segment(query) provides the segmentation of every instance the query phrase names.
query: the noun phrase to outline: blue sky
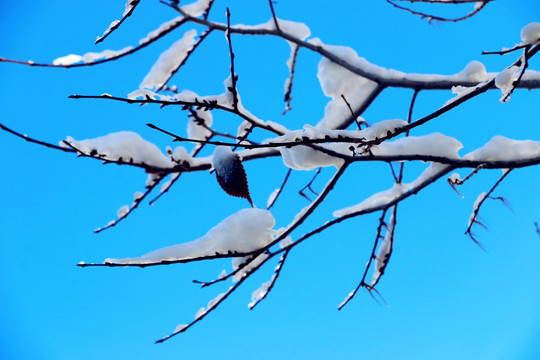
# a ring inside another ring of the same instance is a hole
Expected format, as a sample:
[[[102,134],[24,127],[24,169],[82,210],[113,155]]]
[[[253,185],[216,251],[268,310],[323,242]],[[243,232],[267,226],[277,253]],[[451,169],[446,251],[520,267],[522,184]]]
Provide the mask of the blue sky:
[[[211,279],[230,266],[230,260],[142,269],[77,268],[78,261],[101,261],[107,257],[136,256],[157,248],[196,239],[225,217],[249,205],[245,200],[226,196],[209,173],[189,174],[153,206],[144,205],[118,226],[96,235],[91,232],[116,217],[117,208],[132,201],[133,193],[144,189],[146,174],[138,169],[109,165],[29,144],[6,133],[0,133],[0,162],[2,166],[0,220],[0,357],[4,359],[152,359],[156,358],[317,359],[340,358],[392,359],[536,359],[540,357],[540,240],[533,223],[540,220],[539,167],[514,171],[495,193],[511,202],[512,211],[492,200],[480,212],[489,230],[475,229],[487,252],[480,250],[464,233],[475,198],[497,180],[501,171],[484,171],[460,188],[463,200],[442,180],[400,205],[395,247],[389,266],[378,288],[390,306],[379,305],[364,291],[340,312],[336,307],[358,282],[370,252],[379,214],[353,219],[310,239],[292,251],[276,286],[265,301],[252,311],[246,309],[253,291],[270,278],[274,265],[268,264],[214,313],[185,333],[157,346],[153,342],[194,317],[194,313],[226,287],[201,289],[190,281]],[[361,56],[378,65],[407,72],[454,74],[472,60],[481,60],[490,72],[502,71],[517,55],[482,57],[482,50],[496,50],[518,44],[520,28],[537,19],[540,7],[536,1],[499,0],[466,22],[431,24],[397,10],[384,2],[324,2],[280,1],[275,6],[279,18],[307,23],[313,35],[328,44],[351,46]],[[148,121],[182,134],[188,117],[177,109],[130,105],[99,100],[68,100],[69,94],[110,94],[124,96],[136,88],[162,51],[184,34],[181,29],[134,55],[111,63],[79,69],[47,69],[0,63],[2,124],[53,144],[69,135],[81,140],[123,130],[135,131],[164,149],[171,139],[144,126]],[[32,4],[13,2],[2,4],[0,56],[46,63],[60,56],[135,45],[145,34],[177,15],[157,1],[144,0],[124,25],[99,46],[92,43],[123,10],[124,1],[76,2],[59,0]],[[321,119],[326,101],[316,77],[319,57],[301,50],[293,94],[293,110],[284,116],[283,91],[289,46],[276,38],[232,37],[243,104],[260,118],[283,122],[292,129]],[[500,91],[491,91],[418,129],[417,135],[438,131],[457,138],[464,144],[463,155],[498,134],[512,138],[538,140],[539,92],[517,90],[509,103],[499,104]],[[229,71],[228,47],[221,32],[212,37],[173,79],[173,84],[204,94],[220,94]],[[391,187],[391,177],[385,164],[361,164],[352,169],[309,223],[293,235],[298,236],[331,218],[332,211],[360,202],[371,193]],[[245,164],[253,200],[261,208],[272,190],[280,185],[286,170],[279,158]],[[230,7],[233,23],[259,24],[271,18],[266,1],[216,1],[213,20],[225,22],[225,6]],[[406,117],[412,91],[400,89],[385,91],[364,115],[369,122]],[[274,215],[279,226],[285,226],[307,202],[296,193],[313,177],[311,172],[295,172]],[[416,117],[432,112],[453,96],[448,90],[419,94]],[[230,115],[214,113],[214,124],[234,132],[238,123]],[[406,167],[406,179],[413,180],[425,165],[411,164]],[[326,168],[314,185],[319,191],[334,170]],[[534,58],[529,67],[538,70],[540,63]]]

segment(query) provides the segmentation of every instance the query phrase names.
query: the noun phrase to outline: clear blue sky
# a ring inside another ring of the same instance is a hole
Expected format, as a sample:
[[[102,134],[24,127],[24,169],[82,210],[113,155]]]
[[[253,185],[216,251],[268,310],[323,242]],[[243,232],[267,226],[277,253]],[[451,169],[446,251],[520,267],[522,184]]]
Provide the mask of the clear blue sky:
[[[131,202],[134,191],[143,191],[146,175],[138,169],[108,165],[39,147],[2,132],[0,136],[1,191],[0,216],[0,359],[252,359],[506,359],[531,360],[540,358],[540,238],[532,225],[540,219],[540,168],[513,172],[495,193],[510,200],[513,211],[492,200],[480,212],[489,230],[475,229],[487,252],[480,250],[464,233],[474,200],[480,192],[489,190],[501,171],[482,172],[460,189],[465,198],[461,200],[443,180],[401,204],[394,253],[379,288],[390,307],[380,306],[363,291],[341,312],[336,307],[359,280],[372,246],[379,214],[345,222],[309,240],[292,252],[277,285],[266,300],[251,312],[247,308],[252,292],[271,277],[274,265],[268,265],[240,288],[223,306],[187,332],[157,346],[153,342],[193,318],[197,310],[225,288],[199,289],[191,280],[209,280],[230,267],[230,260],[142,269],[77,268],[78,261],[101,261],[107,257],[136,256],[160,247],[196,239],[222,219],[249,204],[244,200],[226,196],[209,173],[189,174],[152,207],[145,204],[117,227],[96,235],[91,231],[115,218],[118,207]],[[481,60],[490,72],[502,71],[517,55],[484,57],[480,51],[501,49],[518,43],[520,29],[529,22],[539,21],[540,5],[534,0],[500,0],[488,5],[479,15],[461,23],[431,24],[395,9],[383,1],[308,2],[280,0],[275,6],[279,18],[303,22],[325,43],[350,46],[372,63],[406,72],[451,74],[460,71],[470,60]],[[144,107],[97,100],[68,100],[67,95],[108,93],[121,96],[135,90],[162,50],[184,34],[181,29],[129,58],[98,66],[74,69],[47,69],[0,63],[1,122],[31,136],[55,143],[69,135],[82,140],[121,130],[135,131],[164,149],[171,139],[146,127],[149,121],[179,133],[185,131],[186,115],[175,108]],[[125,0],[88,2],[54,0],[47,2],[3,2],[0,13],[0,56],[46,63],[66,54],[116,49],[135,44],[150,31],[177,14],[155,0],[144,0],[122,27],[99,46],[92,43],[124,9]],[[318,57],[301,50],[293,96],[293,110],[283,117],[282,93],[289,47],[279,39],[233,36],[240,92],[245,106],[260,118],[283,122],[292,129],[321,119],[326,100],[316,79]],[[464,145],[463,154],[480,146],[497,133],[511,138],[539,140],[540,91],[520,91],[506,104],[499,104],[500,91],[493,91],[430,123],[417,134],[441,132],[459,139]],[[217,33],[173,80],[174,85],[203,94],[221,94],[230,67],[224,34]],[[391,177],[386,165],[358,166],[336,186],[335,193],[296,236],[331,218],[332,211],[359,202],[371,193],[391,187]],[[253,200],[261,208],[271,191],[280,185],[286,169],[278,158],[246,164]],[[267,1],[216,1],[213,19],[225,22],[225,5],[230,7],[233,23],[258,24],[270,19]],[[411,90],[391,90],[383,94],[364,115],[369,122],[406,117]],[[280,228],[308,203],[296,193],[312,177],[311,172],[295,173],[274,215]],[[419,95],[416,116],[430,113],[454,95],[447,91]],[[233,133],[238,123],[229,115],[214,113],[214,124]],[[424,166],[416,164],[405,169],[410,181]],[[333,169],[326,169],[314,187],[320,190]],[[529,67],[540,70],[540,62],[534,58]]]

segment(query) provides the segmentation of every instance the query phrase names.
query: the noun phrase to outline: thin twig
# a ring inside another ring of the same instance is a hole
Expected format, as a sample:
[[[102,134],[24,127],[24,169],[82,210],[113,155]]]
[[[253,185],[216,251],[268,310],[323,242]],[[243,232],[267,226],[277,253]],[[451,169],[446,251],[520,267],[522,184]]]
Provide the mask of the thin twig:
[[[504,170],[503,174],[491,188],[488,192],[483,198],[477,205],[475,209],[473,209],[473,213],[469,222],[470,222],[464,234],[468,234],[471,239],[479,246],[484,250],[485,250],[482,244],[478,242],[471,230],[474,224],[478,224],[484,227],[486,226],[477,220],[478,215],[481,208],[486,199],[490,198],[490,196],[498,186],[506,177],[513,169],[509,169],[505,171]]]
[[[232,47],[231,35],[230,18],[230,12],[228,7],[226,11],[227,21],[227,25],[226,36],[228,44],[230,57],[230,64],[231,82],[231,86],[227,89],[233,94],[233,109],[238,111],[238,96],[236,84],[238,77],[235,72],[234,63],[234,58],[235,56]]]
[[[343,302],[338,306],[338,310],[340,310],[352,300],[360,288],[367,285],[365,281],[368,272],[371,266],[372,261],[376,258],[375,251],[376,253],[378,243],[381,237],[382,230],[386,225],[385,221],[384,221],[386,214],[388,208],[383,209],[381,217],[379,219],[379,224],[377,230],[376,236],[374,242],[370,257],[365,267],[363,275],[360,282],[355,289],[351,292],[349,294]]]
[[[272,200],[272,202],[267,206],[267,210],[270,210],[276,202],[278,198],[281,194],[287,182],[292,171],[293,170],[289,168],[285,177],[277,193]]]

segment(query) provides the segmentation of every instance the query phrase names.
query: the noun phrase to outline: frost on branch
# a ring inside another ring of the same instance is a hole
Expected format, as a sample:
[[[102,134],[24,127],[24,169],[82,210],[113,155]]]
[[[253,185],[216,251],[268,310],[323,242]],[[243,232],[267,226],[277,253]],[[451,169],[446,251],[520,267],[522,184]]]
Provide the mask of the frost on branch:
[[[120,264],[143,265],[187,261],[210,257],[249,253],[262,248],[273,240],[275,220],[269,210],[255,209],[244,209],[224,219],[204,236],[196,240],[159,249],[135,258],[114,259],[110,258],[105,260],[105,264]]]

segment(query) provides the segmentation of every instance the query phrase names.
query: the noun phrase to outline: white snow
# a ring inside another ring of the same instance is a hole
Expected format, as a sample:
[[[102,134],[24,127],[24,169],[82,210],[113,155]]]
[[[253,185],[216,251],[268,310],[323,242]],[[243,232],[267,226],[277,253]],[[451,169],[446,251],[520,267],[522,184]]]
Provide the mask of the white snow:
[[[176,328],[174,332],[174,333],[178,333],[184,331],[185,327],[186,329],[188,325],[186,324],[179,324]]]
[[[394,215],[392,215],[389,222],[386,233],[384,237],[383,242],[380,244],[378,252],[375,259],[375,268],[370,285],[375,286],[384,272],[389,260],[393,248],[394,238],[395,219]]]
[[[162,24],[156,29],[152,31],[145,37],[139,40],[139,44],[144,44],[154,40],[157,37],[167,31],[168,31],[174,27],[178,26],[179,23],[183,21],[184,17],[183,16],[179,16],[169,21]]]
[[[211,111],[206,111],[202,109],[200,110],[194,110],[199,120],[196,121],[194,117],[190,116],[187,126],[187,130],[188,138],[192,139],[205,140],[211,136],[212,132],[205,127],[210,127],[213,123],[213,117]],[[197,98],[197,94],[184,90],[183,93]],[[202,120],[205,126],[199,125],[198,121]]]
[[[284,165],[292,169],[299,170],[312,170],[319,167],[333,166],[338,168],[343,164],[343,160],[337,157],[329,155],[310,147],[301,145],[288,148],[284,147],[280,147],[280,151]],[[316,145],[321,147],[321,145]]]
[[[212,167],[220,174],[227,174],[232,172],[232,163],[238,159],[238,155],[233,152],[230,147],[226,146],[217,146],[214,151],[212,159]]]
[[[113,161],[117,161],[121,159],[125,162],[131,162],[164,168],[171,168],[174,164],[169,158],[162,153],[157,146],[143,139],[139,134],[129,131],[121,131],[93,139],[88,139],[79,141],[68,136],[66,140],[80,152],[89,155],[94,154],[101,157],[105,160]]]
[[[470,227],[475,218],[476,218],[478,209],[479,209],[480,203],[486,198],[487,194],[484,192],[483,192],[479,194],[476,200],[473,205],[473,210],[469,218],[468,223],[468,227]]]
[[[158,263],[164,261],[175,261],[193,259],[200,257],[211,256],[218,254],[227,254],[230,252],[237,253],[235,252],[245,253],[254,251],[263,247],[273,240],[274,231],[272,229],[275,224],[275,220],[269,211],[255,208],[247,208],[239,211],[231,215],[209,230],[207,234],[196,240],[159,249],[146,254],[140,257],[120,259],[106,259],[104,263],[135,264],[139,264]]]
[[[227,273],[225,269],[224,268],[220,274],[219,274],[218,278],[220,279],[224,279],[227,275]]]
[[[119,50],[105,50],[99,53],[93,52],[88,52],[81,56],[81,55],[72,54],[55,59],[53,62],[54,65],[60,65],[65,66],[75,64],[83,61],[88,64],[97,61],[95,60],[107,59],[123,55],[133,49],[133,47],[129,46]]]
[[[340,217],[356,212],[364,210],[369,208],[381,206],[388,203],[403,194],[409,188],[404,184],[394,184],[392,188],[374,194],[369,197],[357,205],[336,211],[333,213],[334,217]]]
[[[283,32],[288,34],[301,40],[304,40],[312,34],[308,26],[303,23],[290,21],[281,19],[277,19],[279,27]],[[274,19],[272,18],[265,23],[256,25],[247,25],[239,24],[230,27],[234,29],[245,30],[267,30],[271,31],[276,29]]]
[[[73,54],[71,54],[66,56],[60,57],[54,60],[53,63],[55,65],[69,65],[83,61],[83,57],[79,55]]]
[[[246,276],[250,274],[253,269],[254,269],[267,259],[269,255],[265,253],[259,255],[248,264],[244,266],[244,267],[233,276],[233,282],[237,282]],[[246,261],[252,258],[250,257],[237,257],[232,259],[232,263],[233,269],[236,270],[240,266]]]
[[[540,141],[526,140],[515,140],[507,138],[503,136],[497,135],[482,147],[469,153],[463,157],[464,159],[480,161],[517,161],[537,158],[540,157]]]
[[[182,146],[177,146],[172,153],[171,157],[175,162],[180,163],[187,162],[189,166],[190,165],[195,165],[197,161],[192,156],[188,154],[187,150]]]
[[[156,62],[152,67],[150,71],[143,80],[139,87],[142,88],[154,89],[163,86],[175,70],[180,66],[181,62],[185,59],[195,40],[194,38],[197,34],[196,30],[191,30],[186,32],[182,38],[178,40],[168,49],[161,54]]]
[[[125,9],[123,13],[122,17],[126,17],[126,16],[139,1],[129,0],[127,0],[126,4],[125,5]]]
[[[276,188],[269,196],[267,202],[267,208],[270,207],[270,206],[275,200],[280,191],[280,188]]]
[[[181,10],[185,13],[190,16],[197,17],[201,16],[208,7],[211,1],[212,0],[199,0],[194,2],[187,5],[181,7]]]
[[[274,274],[270,280],[261,284],[261,286],[252,293],[251,300],[252,300],[248,305],[249,309],[251,309],[266,296],[270,287],[275,279],[276,275]]]
[[[126,216],[129,212],[129,210],[130,210],[128,205],[123,205],[125,206],[120,207],[118,211],[117,210],[117,215],[119,219],[120,219]]]
[[[434,177],[436,178],[440,174],[444,173],[448,167],[448,165],[437,163],[431,163],[413,182],[409,183],[394,184],[391,188],[374,194],[358,204],[353,206],[338,210],[333,213],[333,217],[341,217],[349,214],[366,210],[383,206],[388,204],[402,195],[422,185],[424,182],[429,181]]]
[[[480,61],[472,61],[461,71],[452,75],[428,74],[406,73],[392,69],[388,69],[371,63],[364,58],[358,56],[354,50],[350,48],[341,46],[326,45],[318,38],[308,39],[308,43],[321,48],[334,54],[344,61],[376,79],[385,80],[404,81],[410,81],[426,83],[441,81],[466,82],[477,82],[489,80],[490,76],[486,71],[485,67]]]
[[[325,95],[331,98],[325,108],[325,116],[318,122],[317,127],[331,129],[338,127],[345,119],[351,116],[350,110],[341,95],[345,97],[353,109],[357,109],[370,94],[377,88],[377,83],[357,75],[326,58],[322,58],[318,66],[318,78],[322,89]],[[346,61],[352,63],[356,60],[360,59],[355,51],[351,48],[340,46],[327,46],[331,51],[342,58]]]
[[[90,63],[103,59],[107,59],[119,56],[123,54],[128,52],[134,48],[130,46],[129,46],[119,50],[105,50],[101,52],[97,53],[95,52],[91,52],[85,53],[82,57],[83,61],[86,63]]]
[[[489,76],[486,71],[484,64],[476,60],[472,60],[474,61],[469,62],[462,71],[452,76],[455,78],[461,79],[461,81],[466,82],[479,82],[483,81],[488,80]]]
[[[120,22],[120,20],[113,20],[108,27],[101,36],[97,36],[96,41],[97,42],[111,32],[113,28],[117,26]]]
[[[524,44],[533,44],[539,40],[540,38],[540,23],[538,22],[532,22],[523,27],[520,34],[521,39]]]
[[[197,319],[205,315],[207,311],[204,307],[201,307],[197,312],[195,316],[195,319]]]
[[[392,141],[386,141],[378,145],[371,147],[371,151],[375,156],[418,155],[429,155],[450,158],[459,158],[458,151],[462,148],[462,144],[457,139],[438,133],[434,133],[424,136],[413,136],[405,137]]]
[[[508,99],[507,95],[512,91],[514,82],[517,78],[517,71],[520,69],[516,66],[512,66],[507,68],[498,74],[495,78],[495,83],[496,87],[500,89],[502,93],[502,96],[500,100],[503,103],[505,98]]]
[[[290,236],[288,236],[279,243],[279,247],[282,248],[284,248],[294,243],[292,239]]]

